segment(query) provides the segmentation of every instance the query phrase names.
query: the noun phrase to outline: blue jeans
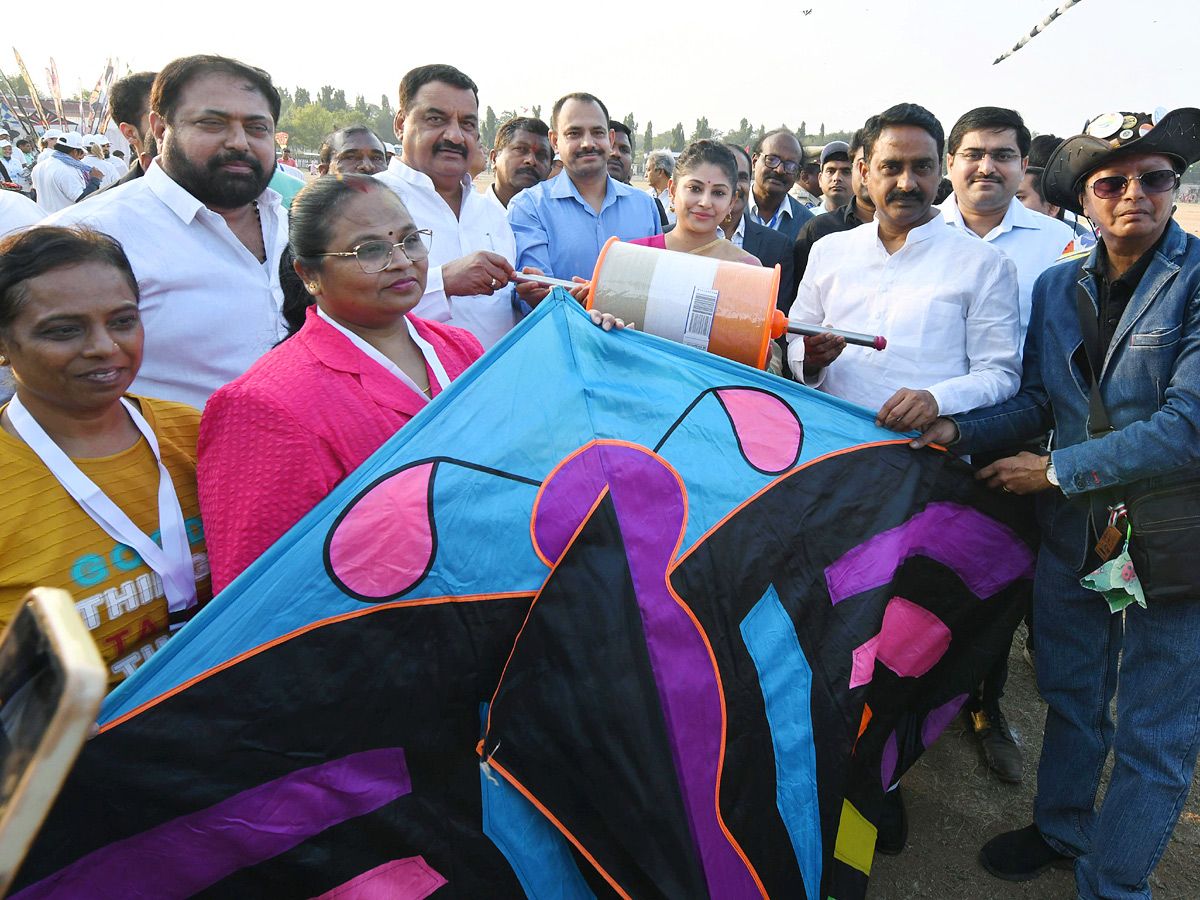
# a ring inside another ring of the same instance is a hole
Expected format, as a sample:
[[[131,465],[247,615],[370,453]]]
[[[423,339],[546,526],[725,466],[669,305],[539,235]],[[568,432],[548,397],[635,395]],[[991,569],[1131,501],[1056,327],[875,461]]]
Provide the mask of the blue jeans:
[[[1076,857],[1076,884],[1081,900],[1122,900],[1151,897],[1148,879],[1167,846],[1187,797],[1200,747],[1200,599],[1166,605],[1130,606],[1125,616],[1111,614],[1102,596],[1079,585],[1079,574],[1043,546],[1039,558],[1034,591],[1038,686],[1048,706],[1033,818],[1043,836],[1057,851]],[[1115,753],[1115,765],[1102,808],[1097,813],[1094,802],[1109,749]],[[1122,652],[1116,726],[1110,715],[1110,704],[1118,683],[1118,657]]]

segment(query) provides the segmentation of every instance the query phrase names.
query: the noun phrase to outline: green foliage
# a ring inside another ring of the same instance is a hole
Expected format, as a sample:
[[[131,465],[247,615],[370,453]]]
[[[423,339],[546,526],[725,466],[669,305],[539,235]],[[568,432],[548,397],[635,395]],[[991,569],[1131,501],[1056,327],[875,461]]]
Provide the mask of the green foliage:
[[[297,106],[307,106],[312,102],[309,91],[307,89],[297,86],[294,96],[294,101]]]
[[[696,121],[696,127],[690,139],[691,142],[707,139],[719,139],[722,134],[718,131],[714,131],[710,126],[706,116],[703,116]]]
[[[670,134],[670,149],[677,152],[681,152],[686,146],[686,140],[683,127],[680,121],[672,130]]]
[[[532,117],[539,119],[541,119],[541,112],[542,108],[541,105],[534,105],[532,108]]]
[[[486,108],[486,112],[480,127],[480,134],[483,146],[489,149],[495,147],[495,139],[501,122],[499,122],[493,109],[490,105]]]
[[[643,144],[642,148],[644,154],[655,148],[655,137],[652,122],[648,120],[643,138]]]

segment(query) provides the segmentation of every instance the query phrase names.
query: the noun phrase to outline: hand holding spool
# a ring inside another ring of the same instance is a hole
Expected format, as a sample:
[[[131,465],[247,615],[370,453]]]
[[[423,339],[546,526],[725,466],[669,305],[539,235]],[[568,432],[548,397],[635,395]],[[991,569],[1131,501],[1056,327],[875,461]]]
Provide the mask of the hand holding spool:
[[[785,334],[820,335],[831,333],[851,343],[883,350],[887,341],[882,337],[792,323],[774,306],[780,274],[779,266],[768,269],[624,243],[612,237],[602,250],[590,282],[571,282],[540,275],[513,272],[513,280],[567,288],[579,299],[579,287],[588,286],[585,306],[640,324],[646,332],[694,346],[762,370],[769,358],[769,342]]]

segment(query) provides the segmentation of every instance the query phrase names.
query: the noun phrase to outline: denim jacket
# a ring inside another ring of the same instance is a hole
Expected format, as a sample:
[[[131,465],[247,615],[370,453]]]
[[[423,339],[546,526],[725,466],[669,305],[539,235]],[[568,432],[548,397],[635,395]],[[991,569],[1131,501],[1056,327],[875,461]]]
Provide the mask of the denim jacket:
[[[1067,259],[1046,270],[1034,286],[1032,317],[1024,351],[1022,385],[1017,395],[1005,403],[953,417],[961,435],[953,450],[968,453],[1016,445],[1053,429],[1052,459],[1062,488],[1039,494],[1039,517],[1044,528],[1043,543],[1065,562],[1082,567],[1089,542],[1088,517],[1103,531],[1108,509],[1130,485],[1149,486],[1200,477],[1200,242],[1173,222],[1124,311],[1099,373],[1100,394],[1114,431],[1091,440],[1088,431],[1090,384],[1079,364],[1083,353],[1075,286],[1081,282],[1095,305],[1098,296],[1096,269],[1102,264],[1097,247],[1083,263]]]

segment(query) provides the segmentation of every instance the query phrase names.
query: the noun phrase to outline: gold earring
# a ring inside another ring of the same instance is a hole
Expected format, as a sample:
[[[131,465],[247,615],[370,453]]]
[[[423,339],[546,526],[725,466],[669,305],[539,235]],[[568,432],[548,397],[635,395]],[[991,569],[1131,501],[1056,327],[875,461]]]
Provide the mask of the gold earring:
[[[319,286],[317,282],[313,281],[308,283],[307,288],[311,294],[316,295],[319,291]]]
[[[669,210],[672,212],[676,211],[672,200],[669,204]]]
[[[732,214],[730,211],[725,218],[722,224],[731,224],[732,220]]]

